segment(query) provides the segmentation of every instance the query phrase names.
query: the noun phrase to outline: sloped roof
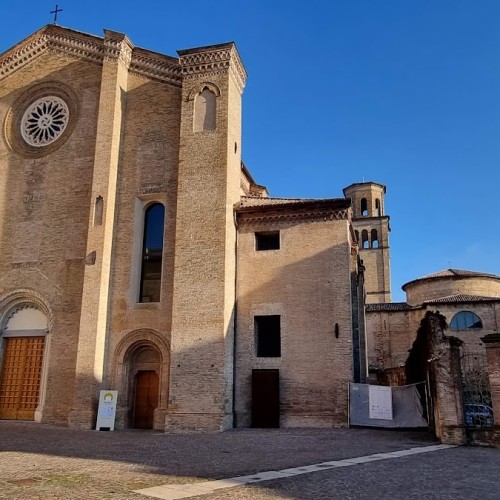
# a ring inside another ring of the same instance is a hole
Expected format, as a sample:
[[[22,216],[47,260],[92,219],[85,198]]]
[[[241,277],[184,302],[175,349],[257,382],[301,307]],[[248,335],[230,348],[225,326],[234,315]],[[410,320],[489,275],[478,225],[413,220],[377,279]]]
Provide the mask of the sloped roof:
[[[451,269],[447,269],[419,278],[420,279],[437,278],[444,277],[499,277],[493,274],[492,274],[473,271],[456,269],[449,268]]]
[[[356,188],[361,186],[365,186],[376,185],[382,188],[385,194],[386,192],[386,186],[383,184],[373,181],[369,181],[365,182],[359,182],[353,183],[343,189],[343,192],[345,196],[347,192],[353,188]]]
[[[274,222],[282,219],[307,220],[348,220],[351,201],[343,198],[321,199],[274,198],[262,197],[247,197],[243,196],[234,208],[240,222]]]
[[[406,291],[406,287],[414,283],[421,281],[430,280],[448,279],[460,279],[476,277],[491,278],[500,280],[499,276],[493,274],[466,270],[454,269],[450,268],[431,274],[421,277],[406,283],[401,288]]]
[[[273,206],[273,207],[281,205],[283,206],[297,204],[304,204],[314,202],[333,201],[329,199],[308,199],[288,198],[254,197],[242,197],[238,208],[251,207],[258,207]]]
[[[458,294],[428,300],[424,302],[424,304],[447,303],[462,303],[485,302],[500,301],[500,297],[480,296],[476,295]]]

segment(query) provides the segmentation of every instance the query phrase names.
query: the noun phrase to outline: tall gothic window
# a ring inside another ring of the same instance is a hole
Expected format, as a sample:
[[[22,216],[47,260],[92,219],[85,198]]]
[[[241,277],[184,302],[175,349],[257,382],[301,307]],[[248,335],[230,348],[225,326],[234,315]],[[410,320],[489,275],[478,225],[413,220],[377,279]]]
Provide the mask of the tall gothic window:
[[[159,203],[155,203],[146,208],[144,219],[144,225],[141,274],[139,302],[160,302],[163,241],[165,210],[163,204]]]

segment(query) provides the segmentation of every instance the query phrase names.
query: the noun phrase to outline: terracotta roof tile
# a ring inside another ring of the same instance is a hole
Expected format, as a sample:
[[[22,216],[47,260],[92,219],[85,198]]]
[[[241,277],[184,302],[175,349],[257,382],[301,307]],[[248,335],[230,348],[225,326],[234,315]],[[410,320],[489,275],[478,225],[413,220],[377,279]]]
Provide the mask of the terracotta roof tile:
[[[457,294],[459,295],[454,295],[437,298],[428,300],[424,302],[425,304],[442,303],[462,303],[479,302],[483,302],[500,301],[500,297],[479,296],[475,295]]]
[[[443,278],[457,279],[478,277],[489,278],[500,280],[500,276],[488,273],[456,269],[447,269],[441,271],[418,278],[417,278],[406,283],[401,287],[405,292],[407,287],[412,284],[417,283],[421,281],[432,280],[437,280]]]
[[[274,206],[279,205],[301,204],[314,202],[331,201],[331,199],[309,199],[287,198],[254,197],[244,196],[241,197],[240,206],[241,208],[246,207]]]
[[[446,277],[483,277],[481,276],[488,277],[498,277],[493,274],[471,271],[467,270],[453,269],[448,269],[444,270],[428,275],[427,275],[417,279],[424,279]]]

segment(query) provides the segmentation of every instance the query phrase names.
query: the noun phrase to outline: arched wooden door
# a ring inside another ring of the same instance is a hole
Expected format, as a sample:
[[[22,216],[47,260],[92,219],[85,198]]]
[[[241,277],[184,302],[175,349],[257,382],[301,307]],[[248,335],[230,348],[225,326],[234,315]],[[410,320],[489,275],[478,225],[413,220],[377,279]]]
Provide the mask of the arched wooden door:
[[[42,369],[45,337],[15,337],[4,339],[4,353],[0,378],[0,419],[33,420],[38,403]]]
[[[0,352],[2,356],[0,378],[0,419],[33,420],[39,403],[42,381],[42,371],[47,330],[47,317],[40,310],[30,305],[23,305],[14,310],[0,332]]]
[[[134,413],[133,426],[140,429],[152,429],[154,421],[154,411],[158,406],[159,382],[158,374],[152,370],[141,370],[136,373],[135,388]]]

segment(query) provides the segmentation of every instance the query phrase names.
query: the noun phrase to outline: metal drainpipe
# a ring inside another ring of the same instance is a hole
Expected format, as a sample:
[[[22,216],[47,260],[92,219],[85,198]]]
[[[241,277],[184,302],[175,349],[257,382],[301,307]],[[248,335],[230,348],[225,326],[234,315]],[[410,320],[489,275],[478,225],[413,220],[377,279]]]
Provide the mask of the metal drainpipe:
[[[237,419],[235,407],[236,391],[236,353],[237,325],[237,281],[238,259],[238,230],[237,215],[235,211],[233,211],[233,216],[236,233],[235,238],[235,283],[234,281],[235,291],[234,305],[233,316],[233,372],[232,395],[232,404],[233,424],[233,428],[237,428]]]

